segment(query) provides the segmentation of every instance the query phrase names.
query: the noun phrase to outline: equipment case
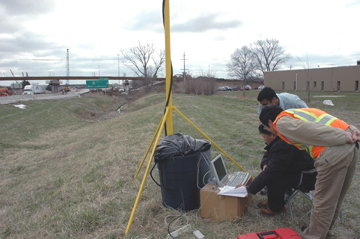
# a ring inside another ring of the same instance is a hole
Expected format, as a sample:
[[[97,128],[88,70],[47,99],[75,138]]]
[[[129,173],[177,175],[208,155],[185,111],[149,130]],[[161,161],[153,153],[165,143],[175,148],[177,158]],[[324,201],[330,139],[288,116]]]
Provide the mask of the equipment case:
[[[248,233],[244,235],[240,235],[236,238],[239,239],[301,239],[301,237],[293,230],[289,228],[278,228],[280,229],[275,229],[271,231],[267,231],[258,233]]]

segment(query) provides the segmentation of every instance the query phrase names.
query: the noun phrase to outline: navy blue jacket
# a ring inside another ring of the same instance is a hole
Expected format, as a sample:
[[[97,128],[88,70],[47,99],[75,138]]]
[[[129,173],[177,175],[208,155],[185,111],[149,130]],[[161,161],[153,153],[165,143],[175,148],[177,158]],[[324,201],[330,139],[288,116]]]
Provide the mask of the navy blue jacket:
[[[264,171],[261,172],[247,188],[249,193],[254,194],[258,192],[267,185],[273,181],[287,174],[295,174],[299,175],[300,180],[301,171],[306,171],[310,170],[314,168],[314,161],[308,153],[304,150],[300,150],[294,146],[289,144],[284,141],[279,137],[276,137],[270,144],[265,147],[266,152],[262,161],[261,166],[267,165]]]

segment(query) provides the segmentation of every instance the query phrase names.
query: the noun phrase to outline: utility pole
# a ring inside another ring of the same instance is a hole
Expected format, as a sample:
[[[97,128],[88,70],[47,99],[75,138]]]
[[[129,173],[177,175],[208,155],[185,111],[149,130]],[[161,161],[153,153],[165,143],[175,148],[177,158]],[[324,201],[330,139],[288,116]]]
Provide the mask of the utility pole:
[[[188,60],[186,59],[185,58],[185,53],[184,51],[183,59],[180,60],[183,60],[184,67],[183,70],[184,86],[184,93],[186,93],[186,71],[185,64],[185,60]]]
[[[67,75],[69,78],[69,49],[67,49]],[[69,85],[69,79],[67,79],[67,85]]]
[[[118,76],[120,77],[120,71],[119,58],[119,53],[118,55]],[[120,79],[119,80],[119,86],[120,84]]]

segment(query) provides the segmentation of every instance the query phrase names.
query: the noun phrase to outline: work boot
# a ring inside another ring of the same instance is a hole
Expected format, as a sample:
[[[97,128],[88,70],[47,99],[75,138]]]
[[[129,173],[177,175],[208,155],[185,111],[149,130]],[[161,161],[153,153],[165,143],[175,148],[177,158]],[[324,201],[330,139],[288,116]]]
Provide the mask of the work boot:
[[[268,207],[268,201],[259,201],[257,205],[260,209],[267,209]]]
[[[261,209],[260,211],[260,215],[261,214],[265,216],[272,217],[280,213],[285,211],[286,210],[285,205],[279,212],[275,212],[269,209],[270,208],[265,209]]]
[[[261,188],[260,195],[266,196],[264,195],[267,195],[268,189],[267,191],[267,187],[264,187],[262,190]]]
[[[336,235],[333,230],[329,230],[327,234],[327,237],[325,238],[335,238],[336,236]]]
[[[304,224],[301,228],[301,231],[303,232],[310,226],[305,225]]]

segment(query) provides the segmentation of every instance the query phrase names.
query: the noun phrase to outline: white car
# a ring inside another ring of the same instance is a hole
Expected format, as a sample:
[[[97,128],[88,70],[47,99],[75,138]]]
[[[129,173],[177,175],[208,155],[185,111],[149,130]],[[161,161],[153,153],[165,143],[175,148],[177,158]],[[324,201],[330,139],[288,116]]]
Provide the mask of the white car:
[[[264,85],[260,85],[258,88],[258,90],[262,90],[265,86]]]
[[[245,85],[244,88],[244,90],[251,90],[251,86],[249,85]]]

